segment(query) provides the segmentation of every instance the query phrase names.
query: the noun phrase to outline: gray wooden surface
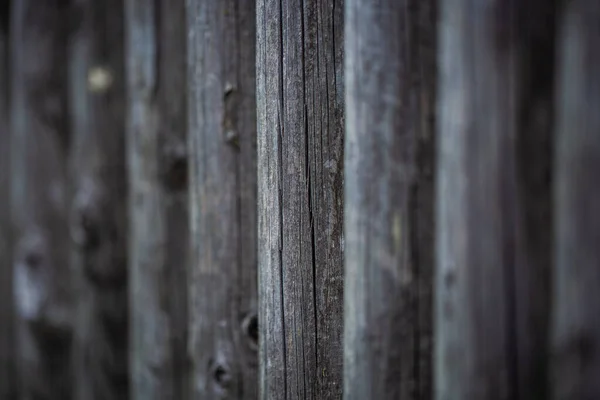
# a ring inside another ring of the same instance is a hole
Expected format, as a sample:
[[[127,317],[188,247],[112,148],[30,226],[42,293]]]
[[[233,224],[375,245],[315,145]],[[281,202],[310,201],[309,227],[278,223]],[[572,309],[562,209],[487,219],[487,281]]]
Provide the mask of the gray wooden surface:
[[[438,145],[436,317],[436,398],[440,400],[479,399],[546,399],[547,351],[552,230],[551,183],[553,67],[554,7],[554,2],[491,2],[484,7],[474,0],[448,1],[441,2],[439,98]]]
[[[257,349],[258,341],[256,255],[256,152],[255,73],[255,1],[219,0],[188,0],[186,4],[189,36],[188,57],[189,97],[189,148],[193,156],[190,160],[190,193],[192,260],[190,287],[190,329],[189,348],[193,362],[193,399],[257,399]]]
[[[67,42],[66,9],[61,1],[18,0],[13,3],[11,38],[11,159],[11,213],[14,243],[14,276],[18,325],[20,383],[24,387],[23,399],[65,400],[71,398],[71,384],[69,364],[72,331],[69,262],[67,167],[69,140],[67,109]]]
[[[131,398],[140,400],[187,399],[190,364],[186,349],[187,337],[188,237],[187,153],[186,133],[187,129],[186,96],[186,20],[183,0],[126,0],[128,117],[127,138],[130,191],[129,195],[130,235],[129,239],[131,330]]]
[[[70,101],[72,140],[70,165],[71,191],[70,233],[73,247],[71,276],[75,286],[75,336],[73,360],[74,380],[74,397],[79,400],[126,399],[129,391],[128,356],[128,308],[126,252],[127,219],[125,151],[125,95],[123,39],[123,16],[124,4],[122,0],[102,1],[82,0],[71,4],[70,19],[61,22],[71,26],[69,78],[71,94]]]
[[[9,10],[3,7],[0,11],[0,56],[0,295],[0,398],[8,400],[16,399],[16,365],[14,361],[17,355],[15,344],[15,321],[13,295],[13,281],[10,239],[10,212],[9,208],[10,184],[10,169],[9,158],[10,154],[9,129],[9,104],[8,100],[10,79],[8,74],[9,70],[9,34],[8,30]]]
[[[258,134],[258,203],[259,217],[258,238],[259,260],[260,383],[261,399],[339,399],[342,391],[343,261],[343,127],[344,121],[343,46],[343,4],[342,0],[310,1],[288,0],[284,1],[258,0],[257,5],[257,102]]]
[[[511,18],[514,25],[508,36],[516,50],[517,58],[514,62],[513,82],[514,92],[512,100],[516,110],[515,133],[512,146],[514,167],[513,176],[505,175],[503,179],[513,181],[505,189],[512,198],[503,200],[505,232],[504,268],[512,268],[513,287],[506,287],[512,309],[508,315],[513,343],[511,347],[512,381],[514,396],[509,399],[538,400],[548,399],[549,331],[551,308],[550,294],[552,278],[554,220],[553,215],[553,153],[556,40],[556,16],[559,0],[537,0],[526,2],[515,2]],[[508,218],[515,218],[511,224]]]
[[[557,400],[578,399],[595,399],[600,397],[600,359],[597,352],[600,345],[600,249],[600,188],[598,173],[600,169],[600,78],[598,74],[600,66],[600,3],[582,0],[574,0],[565,5],[561,19],[561,27],[557,91],[556,175],[555,212],[556,225],[553,303],[555,307],[552,334],[553,355],[552,398]]]
[[[344,399],[430,399],[432,395],[432,365],[431,358],[432,314],[434,146],[435,66],[435,1],[411,2],[346,0],[346,106],[345,179],[345,266]]]

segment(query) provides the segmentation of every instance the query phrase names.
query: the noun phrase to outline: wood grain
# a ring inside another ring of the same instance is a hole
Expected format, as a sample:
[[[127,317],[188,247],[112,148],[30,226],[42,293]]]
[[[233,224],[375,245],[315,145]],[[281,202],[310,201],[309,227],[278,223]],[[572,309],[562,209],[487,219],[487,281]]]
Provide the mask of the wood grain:
[[[8,24],[9,10],[4,7],[0,10],[0,17],[2,21],[0,25],[0,291],[1,295],[0,306],[0,378],[0,398],[10,400],[16,400],[17,393],[16,378],[16,355],[15,318],[13,295],[13,278],[11,256],[10,233],[10,160],[9,98],[9,35]]]
[[[485,399],[547,399],[547,342],[552,232],[552,128],[555,18],[556,2],[488,2],[484,5],[472,0],[450,1],[441,2],[439,100],[438,147],[436,313],[436,399],[454,400],[470,398]]]
[[[554,288],[552,294],[554,308],[552,330],[552,398],[557,400],[578,399],[594,399],[600,397],[600,361],[598,350],[600,343],[600,291],[600,251],[598,245],[600,238],[600,187],[597,174],[600,169],[600,115],[597,111],[600,103],[600,79],[597,72],[600,65],[600,55],[597,51],[600,41],[600,3],[575,0],[566,3],[560,19],[559,64],[557,79],[557,100],[556,167],[555,213],[556,227],[554,261]]]
[[[75,336],[73,360],[74,372],[74,398],[81,400],[106,399],[127,399],[129,391],[128,344],[127,243],[127,189],[125,159],[125,96],[123,39],[124,41],[123,0],[113,0],[102,2],[81,0],[71,4],[70,19],[64,22],[71,26],[70,67],[70,106],[72,125],[72,147],[70,164],[71,194],[70,232],[74,251],[71,274],[76,289]]]
[[[129,241],[131,329],[131,399],[187,399],[189,394],[190,362],[187,350],[188,327],[187,298],[189,261],[188,246],[188,179],[187,126],[186,25],[184,0],[126,0],[128,117],[127,139],[130,191],[129,200],[130,234]]]
[[[11,124],[10,149],[11,189],[10,210],[12,223],[14,288],[18,324],[19,380],[23,390],[22,397],[28,399],[66,400],[71,398],[70,352],[72,336],[72,289],[69,274],[68,192],[67,167],[69,140],[67,97],[67,27],[64,22],[68,15],[64,2],[56,0],[46,1],[20,0],[13,2],[11,36]]]
[[[436,3],[432,1],[408,2],[347,0],[346,5],[346,68],[345,219],[345,264],[344,399],[431,399],[433,394],[432,375],[432,309],[434,170],[435,61],[436,57],[435,40]]]
[[[257,74],[259,225],[258,232],[259,260],[260,382],[261,399],[341,399],[342,385],[343,275],[343,130],[344,123],[343,46],[343,4],[341,0],[312,1],[289,0],[285,1],[261,0],[257,2]]]
[[[257,317],[256,180],[255,25],[255,1],[217,0],[188,0],[186,4],[188,24],[189,129],[190,169],[190,196],[192,259],[190,275],[190,329],[189,348],[193,362],[192,399],[257,399],[257,367],[258,321]]]

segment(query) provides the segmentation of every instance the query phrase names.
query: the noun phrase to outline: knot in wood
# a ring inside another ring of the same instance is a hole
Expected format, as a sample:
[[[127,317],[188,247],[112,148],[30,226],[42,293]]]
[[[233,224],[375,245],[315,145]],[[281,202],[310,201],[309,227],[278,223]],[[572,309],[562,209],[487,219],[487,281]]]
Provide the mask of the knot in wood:
[[[444,275],[444,283],[446,287],[447,290],[451,290],[453,287],[455,283],[456,279],[455,272],[452,270],[448,270]]]
[[[590,366],[596,358],[596,349],[594,335],[584,329],[580,328],[561,338],[556,347],[554,357],[558,362],[559,364],[569,366],[569,369],[585,368]]]
[[[227,129],[225,132],[225,142],[229,145],[237,149],[239,148],[239,136],[236,130],[232,129]]]
[[[174,146],[165,146],[162,163],[162,177],[163,185],[168,189],[172,191],[177,191],[186,190],[188,183],[188,161],[184,145],[176,145]]]
[[[247,341],[253,350],[257,350],[258,348],[259,333],[258,326],[258,318],[256,313],[252,312],[245,317],[242,322],[242,331],[247,339]]]
[[[48,291],[50,276],[50,270],[48,248],[47,242],[41,232],[34,229],[26,232],[19,240],[16,247],[14,273],[14,291],[17,315],[23,320],[30,324],[34,323],[43,318],[43,310],[48,298]]]
[[[17,255],[17,260],[30,271],[37,271],[41,270],[46,262],[48,254],[47,255],[48,250],[46,241],[41,233],[37,231],[31,231],[26,233],[18,243],[16,255]]]
[[[229,388],[232,381],[232,377],[228,367],[224,364],[217,361],[211,359],[209,362],[209,373],[215,383],[220,390],[225,390]]]
[[[230,82],[226,82],[224,92],[224,98],[227,100],[231,94],[235,91],[235,89],[234,85]]]
[[[100,246],[101,238],[100,228],[99,203],[100,200],[98,191],[91,182],[84,182],[81,186],[75,197],[73,207],[70,228],[71,240],[83,251],[91,251],[96,249]]]
[[[29,270],[33,271],[37,271],[41,269],[44,263],[44,257],[42,253],[37,249],[32,249],[24,255],[23,261],[25,266],[27,266]]]

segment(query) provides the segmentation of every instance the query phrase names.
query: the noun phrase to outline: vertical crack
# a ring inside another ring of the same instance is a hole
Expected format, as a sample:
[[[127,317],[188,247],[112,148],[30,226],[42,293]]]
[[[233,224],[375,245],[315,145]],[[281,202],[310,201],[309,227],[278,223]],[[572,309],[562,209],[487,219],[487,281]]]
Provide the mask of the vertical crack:
[[[305,28],[306,24],[305,19],[305,1],[302,0],[300,9],[301,35],[301,50],[302,86],[303,121],[304,137],[305,141],[304,145],[305,149],[305,167],[307,191],[307,196],[311,245],[311,255],[312,289],[314,332],[314,350],[316,378],[318,380],[318,373],[319,369],[318,362],[318,325],[317,302],[316,256],[315,227],[313,209],[312,172],[310,158],[309,154],[310,142],[308,122],[308,106],[306,100],[307,85],[306,74],[306,60],[305,47],[306,43],[305,32]]]
[[[282,327],[283,341],[283,356],[284,378],[284,397],[287,398],[287,350],[285,321],[284,288],[283,244],[284,237],[283,226],[283,157],[283,152],[282,147],[285,134],[284,119],[285,116],[281,117],[284,112],[284,45],[283,41],[284,37],[283,28],[283,0],[279,0],[279,14],[280,64],[280,96],[279,119],[279,134],[278,157],[279,199],[279,228],[280,232],[279,245],[280,288],[281,310]]]

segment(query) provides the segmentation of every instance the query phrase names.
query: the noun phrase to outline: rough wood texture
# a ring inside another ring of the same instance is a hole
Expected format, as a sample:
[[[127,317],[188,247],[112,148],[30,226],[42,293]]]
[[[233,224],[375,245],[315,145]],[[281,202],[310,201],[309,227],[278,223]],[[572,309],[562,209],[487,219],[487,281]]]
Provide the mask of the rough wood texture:
[[[343,137],[344,115],[343,62],[343,1],[259,0],[257,6],[258,207],[259,212],[258,245],[259,252],[260,398],[267,399],[339,399],[342,392],[343,270]]]
[[[346,100],[345,195],[345,298],[344,399],[432,399],[431,337],[432,333],[433,210],[434,130],[433,124],[435,69],[435,2],[422,0],[405,3],[393,0],[379,1],[346,0]]]
[[[9,159],[10,151],[9,134],[9,108],[8,104],[9,84],[9,67],[8,18],[9,12],[7,4],[3,3],[0,9],[0,399],[16,400],[16,365],[15,360],[16,354],[15,319],[13,295],[13,278],[10,245],[10,231],[9,188],[10,170]]]
[[[186,347],[187,343],[188,227],[187,165],[186,138],[187,125],[186,100],[186,30],[184,0],[126,0],[127,39],[127,63],[129,96],[128,149],[130,192],[130,239],[131,347],[132,399],[187,399],[190,364]]]
[[[98,1],[92,0],[78,0],[71,6],[71,23],[77,24],[72,36],[70,54],[71,108],[73,139],[71,170],[73,196],[70,220],[71,239],[75,248],[72,273],[76,290],[75,344],[73,357],[74,367],[74,397],[79,400],[124,399],[128,398],[128,311],[126,249],[127,231],[126,206],[125,142],[123,24],[123,0]]]
[[[189,40],[189,147],[192,154],[190,169],[191,194],[192,262],[190,293],[190,349],[194,365],[193,380],[193,399],[257,399],[257,344],[258,339],[256,257],[256,141],[255,73],[255,2],[234,0],[187,0]]]
[[[24,399],[66,400],[70,398],[71,384],[69,365],[71,337],[69,258],[67,171],[68,148],[67,89],[67,33],[64,21],[67,15],[64,1],[19,0],[13,3],[11,38],[11,104],[11,211],[14,243],[13,263],[18,328],[20,375]]]
[[[553,47],[555,2],[515,2],[493,1],[483,5],[474,0],[442,1],[440,35],[440,80],[437,208],[436,345],[436,398],[440,400],[479,399],[546,399],[547,340],[552,232],[551,191],[551,143],[554,51]]]
[[[598,72],[600,65],[600,3],[582,0],[574,0],[566,3],[561,20],[560,59],[557,90],[556,183],[555,201],[556,235],[553,301],[554,306],[553,333],[553,385],[552,398],[559,400],[584,399],[588,400],[600,398],[600,356],[598,352],[600,345],[600,248],[600,187],[598,176],[600,169],[600,79]]]

